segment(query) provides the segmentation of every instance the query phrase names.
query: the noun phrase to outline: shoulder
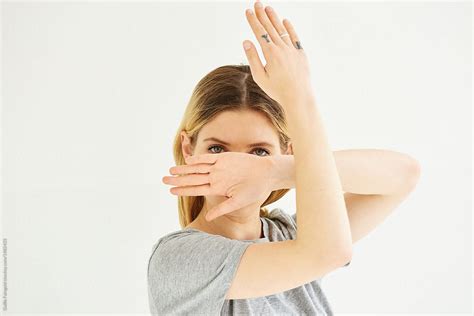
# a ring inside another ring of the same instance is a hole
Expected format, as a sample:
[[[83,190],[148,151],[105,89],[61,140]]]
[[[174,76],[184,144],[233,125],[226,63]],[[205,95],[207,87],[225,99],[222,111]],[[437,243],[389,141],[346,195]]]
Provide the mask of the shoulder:
[[[155,245],[149,260],[148,269],[148,282],[151,304],[158,310],[164,313],[174,314],[179,313],[179,309],[187,305],[187,310],[192,310],[210,314],[218,312],[224,303],[225,295],[236,271],[241,257],[251,242],[229,239],[222,236],[187,230],[180,230],[161,237]]]
[[[277,221],[285,225],[286,226],[292,226],[296,227],[296,213],[295,213],[291,215],[286,211],[281,208],[275,208],[268,214],[268,219],[275,221]]]
[[[295,217],[287,212],[281,208],[274,208],[268,215],[267,217],[264,217],[268,226],[268,234],[271,241],[279,241],[291,239],[296,239],[297,230]]]
[[[230,239],[223,236],[211,234],[201,231],[183,229],[176,231],[167,234],[158,239],[158,241],[153,245],[151,257],[158,253],[165,253],[171,250],[175,253],[180,253],[180,251],[187,251],[194,252],[193,249],[200,248],[217,247],[217,248],[230,246],[245,243],[245,241]]]
[[[202,278],[213,278],[219,269],[226,267],[234,267],[235,262],[239,260],[246,248],[252,242],[231,239],[218,235],[213,235],[202,232],[187,230],[182,230],[170,233],[160,238],[154,246],[149,259],[148,268],[148,278],[156,280],[160,282],[165,282],[165,279],[172,282],[176,282],[180,280],[187,283],[189,275],[196,273]]]

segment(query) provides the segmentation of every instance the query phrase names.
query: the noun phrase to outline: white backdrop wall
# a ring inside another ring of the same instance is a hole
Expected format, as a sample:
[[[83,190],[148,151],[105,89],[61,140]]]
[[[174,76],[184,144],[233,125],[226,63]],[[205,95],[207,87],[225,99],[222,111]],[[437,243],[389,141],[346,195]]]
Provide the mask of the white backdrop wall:
[[[173,164],[172,141],[193,87],[207,73],[220,65],[247,63],[241,42],[247,38],[257,43],[243,13],[253,2],[11,2],[2,2],[2,212],[7,296],[8,312],[51,313],[148,313],[146,270],[152,245],[163,235],[179,229],[176,198],[160,180]],[[472,288],[471,100],[471,35],[472,4],[468,2],[265,2],[293,22],[311,62],[314,87],[333,149],[362,148],[384,148],[410,154],[422,164],[422,174],[417,188],[383,224],[355,245],[351,266],[329,274],[322,283],[336,313],[468,313],[471,309]],[[295,190],[273,205],[295,213]]]

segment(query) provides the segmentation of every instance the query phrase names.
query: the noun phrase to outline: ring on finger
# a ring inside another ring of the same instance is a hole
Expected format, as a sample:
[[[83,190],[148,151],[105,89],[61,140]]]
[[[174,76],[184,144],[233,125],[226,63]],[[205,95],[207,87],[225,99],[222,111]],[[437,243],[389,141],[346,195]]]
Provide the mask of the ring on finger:
[[[265,39],[268,44],[270,42],[270,38],[268,33],[266,33],[260,36]]]
[[[268,33],[266,33],[260,36],[265,39],[267,43],[271,43],[270,38]],[[297,49],[303,49],[303,48],[300,41],[295,41],[295,45]],[[280,34],[280,37],[289,36],[289,34],[287,33],[282,33],[284,34]]]

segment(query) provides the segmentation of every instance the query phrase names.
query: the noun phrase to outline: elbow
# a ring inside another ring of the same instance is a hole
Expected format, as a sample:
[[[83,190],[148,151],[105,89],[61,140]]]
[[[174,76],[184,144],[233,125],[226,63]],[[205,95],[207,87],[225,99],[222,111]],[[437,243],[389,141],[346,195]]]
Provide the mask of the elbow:
[[[352,248],[346,248],[348,249],[342,251],[338,251],[337,254],[332,254],[334,255],[331,261],[331,267],[334,269],[344,266],[347,266],[352,260]]]
[[[349,247],[348,247],[343,251],[342,251],[340,256],[341,260],[341,264],[345,264],[351,261],[352,259],[352,255],[353,251],[352,250],[352,246]]]
[[[408,165],[408,173],[411,177],[417,181],[420,176],[421,172],[421,165],[419,161],[413,158],[412,158],[409,164]]]
[[[411,191],[415,188],[419,180],[421,173],[421,165],[416,159],[412,158],[407,165],[406,170],[406,177],[405,184],[404,186],[406,190]]]
[[[325,252],[327,253],[331,253],[331,260],[330,258],[331,264],[335,267],[339,267],[346,264],[352,260],[352,244],[351,246],[337,247],[332,246],[332,252]],[[335,249],[339,249],[336,252]]]
[[[399,165],[394,171],[397,176],[393,179],[396,179],[394,183],[396,185],[391,193],[399,194],[400,193],[407,194],[414,190],[419,180],[421,173],[421,165],[419,161],[413,157],[405,153],[401,153],[399,160]]]

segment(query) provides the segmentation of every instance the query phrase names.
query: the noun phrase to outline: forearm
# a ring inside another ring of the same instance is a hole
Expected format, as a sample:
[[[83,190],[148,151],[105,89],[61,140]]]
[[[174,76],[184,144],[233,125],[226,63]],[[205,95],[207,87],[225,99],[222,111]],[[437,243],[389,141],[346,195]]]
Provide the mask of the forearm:
[[[297,229],[298,239],[305,243],[311,244],[319,251],[323,250],[328,255],[340,256],[351,251],[352,242],[350,226],[347,214],[342,187],[337,170],[335,160],[328,142],[321,115],[316,105],[314,98],[309,98],[304,101],[305,104],[291,104],[286,113],[289,131],[292,142],[294,156],[297,218]]]
[[[388,150],[378,149],[349,149],[333,151],[334,156],[343,191],[358,194],[390,194],[397,193],[404,190],[409,187],[419,172],[419,163],[414,159],[406,154]],[[295,188],[295,163],[293,155],[282,155],[280,156],[271,156],[275,160],[275,164],[274,190],[286,188]]]
[[[271,172],[272,176],[271,181],[272,189],[273,191],[281,189],[290,189],[296,187],[296,179],[295,164],[294,155],[290,154],[286,155],[274,155],[268,156],[265,158],[271,160]]]

